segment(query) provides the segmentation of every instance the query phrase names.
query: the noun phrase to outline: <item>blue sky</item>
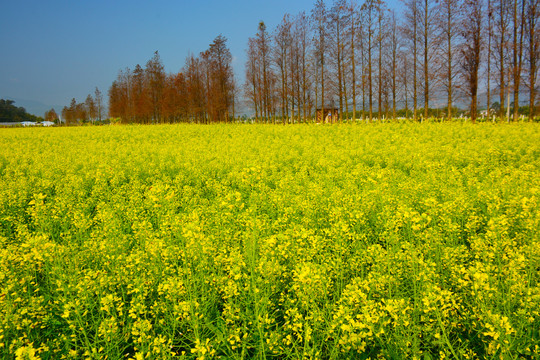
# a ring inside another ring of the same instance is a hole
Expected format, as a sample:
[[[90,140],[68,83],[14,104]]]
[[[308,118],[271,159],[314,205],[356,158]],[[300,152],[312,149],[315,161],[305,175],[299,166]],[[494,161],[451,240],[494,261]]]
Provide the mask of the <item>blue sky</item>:
[[[105,96],[109,87],[120,69],[146,63],[158,49],[167,72],[179,72],[190,52],[196,54],[206,49],[217,35],[222,34],[229,39],[228,43],[233,56],[235,72],[243,78],[245,53],[248,37],[253,36],[260,20],[264,20],[271,31],[279,22],[285,13],[296,14],[302,11],[310,12],[315,0],[231,0],[227,1],[209,0],[190,1],[184,0],[171,1],[161,0],[152,1],[126,0],[20,0],[14,1],[0,0],[0,98],[22,99],[40,102],[47,105],[68,105],[71,97],[81,101],[98,86]],[[26,106],[31,113],[32,107]]]

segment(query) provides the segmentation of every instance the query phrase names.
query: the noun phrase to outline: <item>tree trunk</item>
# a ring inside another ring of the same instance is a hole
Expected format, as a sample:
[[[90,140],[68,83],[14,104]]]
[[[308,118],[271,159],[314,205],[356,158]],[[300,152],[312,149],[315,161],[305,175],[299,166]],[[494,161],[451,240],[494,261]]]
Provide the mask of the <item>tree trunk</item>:
[[[356,30],[354,13],[355,13],[353,4],[351,1],[351,9],[350,7],[351,13],[351,54],[352,76],[352,89],[353,111],[352,118],[353,122],[356,122],[356,75],[355,52],[355,36]]]
[[[429,78],[428,65],[429,67],[428,60],[428,43],[429,36],[428,34],[429,28],[428,9],[429,11],[428,4],[429,6],[428,0],[425,0],[424,3],[425,8],[424,15],[425,16],[424,21],[424,81],[425,85],[424,90],[424,119],[428,119],[429,101]]]

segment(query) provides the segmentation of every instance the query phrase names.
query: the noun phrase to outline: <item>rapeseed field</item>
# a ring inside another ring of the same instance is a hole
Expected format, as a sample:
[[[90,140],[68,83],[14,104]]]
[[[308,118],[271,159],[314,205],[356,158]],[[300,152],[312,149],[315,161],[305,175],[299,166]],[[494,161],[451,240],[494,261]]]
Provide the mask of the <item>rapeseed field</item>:
[[[0,129],[0,359],[529,359],[540,357],[540,128],[539,124],[422,124],[312,126],[216,125],[183,125]]]

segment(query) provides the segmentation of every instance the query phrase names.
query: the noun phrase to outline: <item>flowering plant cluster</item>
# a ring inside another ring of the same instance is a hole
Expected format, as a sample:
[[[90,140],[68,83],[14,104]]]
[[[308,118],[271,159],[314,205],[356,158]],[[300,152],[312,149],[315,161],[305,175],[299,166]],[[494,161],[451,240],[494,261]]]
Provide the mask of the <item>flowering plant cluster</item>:
[[[452,123],[318,126],[210,125],[180,125],[0,130],[0,359],[400,359],[492,359],[540,357],[540,128],[534,124],[506,125]]]

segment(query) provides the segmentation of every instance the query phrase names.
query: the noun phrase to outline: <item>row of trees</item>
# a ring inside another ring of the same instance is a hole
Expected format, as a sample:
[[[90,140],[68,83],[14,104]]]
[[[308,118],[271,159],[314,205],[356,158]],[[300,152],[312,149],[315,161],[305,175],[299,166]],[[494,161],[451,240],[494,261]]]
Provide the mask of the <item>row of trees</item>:
[[[278,118],[301,121],[309,118],[315,108],[324,108],[334,104],[339,105],[341,119],[360,116],[369,119],[395,116],[400,108],[415,119],[430,117],[430,107],[444,108],[445,115],[450,119],[457,102],[467,102],[474,122],[478,113],[478,91],[485,91],[487,99],[485,105],[490,115],[495,113],[491,107],[495,91],[499,96],[498,116],[503,117],[513,102],[513,119],[518,119],[520,94],[529,93],[529,115],[534,118],[537,93],[538,58],[540,51],[538,16],[538,0],[403,0],[404,8],[401,18],[381,0],[334,0],[330,7],[322,0],[317,0],[310,14],[302,13],[294,17],[287,14],[273,31],[268,31],[264,23],[260,23],[256,34],[248,42],[246,70],[245,96],[259,121],[274,121]]]
[[[78,103],[75,98],[72,99],[69,106],[64,106],[61,113],[62,115],[62,119],[66,125],[71,125],[90,122],[102,121],[104,110],[103,97],[101,92],[96,86],[94,96],[89,94],[84,102]],[[46,119],[51,118],[53,122],[58,116],[52,108],[50,111],[46,112],[45,117]]]
[[[227,39],[221,35],[216,37],[207,50],[201,53],[198,57],[191,55],[186,60],[186,64],[180,72],[175,74],[166,74],[158,52],[147,62],[145,68],[138,65],[132,70],[128,68],[119,72],[118,76],[109,89],[109,115],[127,123],[145,123],[178,122],[185,121],[206,123],[211,122],[226,122],[235,117],[235,105],[236,91],[232,64],[232,56],[226,44]]]
[[[448,120],[456,115],[456,106],[466,104],[472,120],[476,119],[479,108],[485,108],[488,116],[510,117],[510,109],[514,120],[520,115],[519,104],[528,95],[527,113],[531,119],[536,115],[538,60],[540,53],[539,0],[402,0],[403,8],[399,15],[382,0],[335,0],[329,5],[323,0],[317,0],[312,10],[293,16],[286,14],[281,22],[271,32],[261,21],[254,36],[248,40],[243,98],[257,120],[263,122],[300,122],[312,118],[317,108],[321,114],[335,107],[339,108],[339,119],[360,118],[370,120],[395,117],[399,114],[418,120],[442,113]],[[127,123],[192,122],[227,122],[235,117],[238,92],[232,67],[232,57],[224,37],[220,35],[199,56],[189,55],[180,73],[166,74],[158,52],[143,67],[139,65],[120,71],[108,92],[110,116]],[[101,120],[102,101],[96,90],[95,98],[89,95],[84,103],[73,102],[61,112],[66,123]]]

